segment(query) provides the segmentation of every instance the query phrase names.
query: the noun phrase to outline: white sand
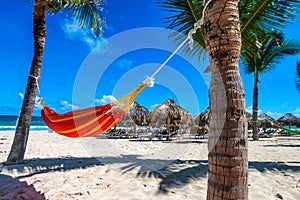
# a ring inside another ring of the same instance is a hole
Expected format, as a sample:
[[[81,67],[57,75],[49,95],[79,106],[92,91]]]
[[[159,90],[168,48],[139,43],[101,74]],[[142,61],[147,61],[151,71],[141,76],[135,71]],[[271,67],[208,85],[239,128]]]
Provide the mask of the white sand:
[[[73,139],[46,132],[31,132],[25,157],[27,163],[16,166],[3,166],[0,177],[8,177],[13,180],[24,181],[34,186],[35,190],[45,194],[47,199],[53,200],[68,199],[167,199],[206,199],[207,171],[207,139],[185,140],[184,139],[170,142],[160,141],[131,141],[127,139],[102,139],[98,137],[94,138]],[[254,142],[249,140],[249,199],[254,200],[264,199],[268,200],[279,199],[291,200],[300,199],[300,191],[295,187],[300,178],[300,137],[275,137]],[[0,132],[0,162],[4,162],[8,155],[14,132]]]

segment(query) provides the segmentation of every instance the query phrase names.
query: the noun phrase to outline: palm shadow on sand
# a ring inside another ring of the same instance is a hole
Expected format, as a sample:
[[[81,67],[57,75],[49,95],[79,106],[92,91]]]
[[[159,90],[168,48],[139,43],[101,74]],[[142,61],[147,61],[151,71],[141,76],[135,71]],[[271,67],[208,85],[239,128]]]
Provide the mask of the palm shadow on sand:
[[[117,164],[118,168],[123,173],[135,173],[137,178],[142,177],[156,177],[161,179],[158,190],[159,193],[166,193],[173,189],[179,188],[193,181],[203,178],[207,178],[208,165],[207,160],[165,160],[145,158],[138,155],[123,155],[119,157],[80,158],[71,157],[59,158],[47,158],[26,160],[25,164],[6,166],[2,166],[5,170],[12,171],[17,170],[21,175],[17,177],[18,179],[32,176],[36,174],[40,174],[55,171],[60,171],[62,172],[70,170],[95,167],[95,166],[112,165]],[[249,169],[254,169],[263,173],[267,171],[280,171],[285,172],[287,171],[296,172],[300,171],[299,161],[291,162],[257,162],[249,162]]]

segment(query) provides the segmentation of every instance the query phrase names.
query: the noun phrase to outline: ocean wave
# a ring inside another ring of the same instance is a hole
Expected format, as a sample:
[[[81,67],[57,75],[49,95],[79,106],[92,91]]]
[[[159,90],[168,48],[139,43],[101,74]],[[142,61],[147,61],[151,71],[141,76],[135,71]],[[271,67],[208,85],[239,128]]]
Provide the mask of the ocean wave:
[[[16,126],[0,126],[0,131],[12,131],[16,129]],[[46,126],[30,126],[30,130],[48,130],[50,129]]]

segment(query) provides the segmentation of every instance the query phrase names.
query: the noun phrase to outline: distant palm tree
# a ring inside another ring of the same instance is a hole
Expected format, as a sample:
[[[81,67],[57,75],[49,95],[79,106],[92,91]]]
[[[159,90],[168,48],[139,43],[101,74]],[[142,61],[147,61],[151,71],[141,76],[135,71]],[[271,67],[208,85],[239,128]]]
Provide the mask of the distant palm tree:
[[[250,52],[246,51],[242,51],[242,60],[245,67],[246,74],[254,73],[254,84],[253,95],[252,116],[253,138],[254,140],[258,140],[258,130],[257,126],[258,120],[258,92],[259,74],[268,72],[275,68],[277,63],[287,55],[294,55],[300,52],[300,44],[298,41],[290,39],[286,41],[282,32],[278,31],[265,35],[263,41],[257,40],[256,44],[256,48]]]
[[[296,72],[296,76],[297,74],[296,79],[296,86],[299,91],[300,91],[300,61],[297,61]]]
[[[32,115],[37,90],[38,82],[40,78],[40,75],[46,35],[46,27],[45,16],[46,12],[51,14],[55,14],[60,11],[63,13],[74,17],[79,26],[89,28],[93,30],[96,36],[99,36],[102,32],[103,21],[100,14],[102,10],[100,3],[100,0],[34,0],[33,11],[33,25],[34,47],[34,53],[29,74],[21,111],[18,120],[14,139],[6,164],[15,164],[22,163],[24,158]]]

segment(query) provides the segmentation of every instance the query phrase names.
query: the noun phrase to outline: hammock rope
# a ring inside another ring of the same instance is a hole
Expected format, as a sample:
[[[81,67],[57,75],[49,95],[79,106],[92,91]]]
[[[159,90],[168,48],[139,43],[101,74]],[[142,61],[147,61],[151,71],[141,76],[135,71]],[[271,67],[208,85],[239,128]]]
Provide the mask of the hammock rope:
[[[38,93],[40,94],[39,82],[40,76],[34,76],[30,74],[29,77],[33,78],[34,79],[35,79],[37,86]]]
[[[146,78],[143,82],[134,89],[123,96],[114,102],[105,105],[92,107],[73,111],[62,114],[57,113],[49,107],[44,104],[44,100],[41,99],[43,106],[41,113],[42,118],[47,126],[55,132],[61,135],[74,138],[81,137],[91,137],[105,132],[115,125],[121,121],[125,114],[136,97],[146,86],[153,87],[154,83],[154,78],[163,68],[174,55],[189,41],[189,45],[191,50],[193,47],[193,36],[197,31],[203,24],[204,12],[207,6],[212,0],[209,0],[205,5],[203,11],[201,19],[196,22],[193,28],[189,31],[187,36],[174,51],[165,61],[151,76]],[[36,79],[38,85],[39,77],[30,76]]]

